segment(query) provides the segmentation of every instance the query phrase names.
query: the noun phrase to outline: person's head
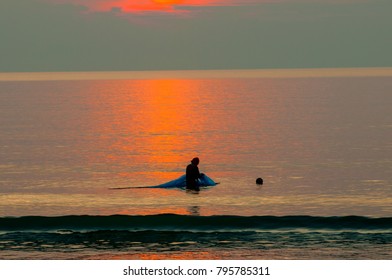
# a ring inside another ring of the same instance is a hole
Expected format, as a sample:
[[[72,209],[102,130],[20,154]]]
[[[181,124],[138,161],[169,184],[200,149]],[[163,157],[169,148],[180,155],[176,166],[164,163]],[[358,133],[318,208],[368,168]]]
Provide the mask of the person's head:
[[[196,157],[192,159],[191,162],[192,164],[196,165],[200,164],[198,163],[200,162],[198,157]]]

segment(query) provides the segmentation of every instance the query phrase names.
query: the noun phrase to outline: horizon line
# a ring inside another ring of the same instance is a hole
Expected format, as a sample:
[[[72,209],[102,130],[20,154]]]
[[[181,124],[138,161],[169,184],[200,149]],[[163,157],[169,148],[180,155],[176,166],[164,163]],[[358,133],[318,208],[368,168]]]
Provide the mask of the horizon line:
[[[137,80],[144,79],[208,79],[231,78],[311,78],[334,77],[392,77],[392,67],[360,67],[356,68],[293,68],[271,69],[227,69],[205,70],[150,70],[116,71],[70,71],[48,72],[0,72],[0,81],[53,81],[92,80],[122,80],[133,79]]]

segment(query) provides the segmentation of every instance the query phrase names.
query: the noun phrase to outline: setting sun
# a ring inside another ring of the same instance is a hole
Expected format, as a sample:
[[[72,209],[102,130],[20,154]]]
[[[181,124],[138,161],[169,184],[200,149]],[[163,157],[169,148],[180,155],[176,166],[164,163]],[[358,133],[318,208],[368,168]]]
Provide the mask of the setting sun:
[[[153,0],[154,3],[161,4],[178,4],[184,1],[182,0]]]
[[[162,12],[173,13],[175,10],[177,14],[182,12],[181,6],[205,7],[208,6],[217,6],[221,5],[226,6],[236,5],[239,0],[140,0],[136,1],[124,0],[109,0],[105,1],[99,0],[43,0],[49,2],[66,3],[70,3],[83,6],[87,8],[91,12],[101,12],[120,11],[123,13],[133,13],[156,12]],[[175,9],[174,6],[178,6]]]

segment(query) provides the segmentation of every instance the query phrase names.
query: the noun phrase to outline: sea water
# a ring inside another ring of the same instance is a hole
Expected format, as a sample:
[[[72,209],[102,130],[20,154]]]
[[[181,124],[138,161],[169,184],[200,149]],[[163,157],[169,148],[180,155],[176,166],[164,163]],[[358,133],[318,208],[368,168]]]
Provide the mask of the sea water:
[[[105,79],[101,74],[100,79],[70,80],[0,81],[0,259],[392,259],[392,76],[259,77],[191,78],[160,77],[129,79]],[[200,158],[199,170],[221,184],[198,193],[175,189],[147,189],[134,187],[158,185],[177,178],[184,174],[186,166],[195,155]],[[264,185],[256,185],[255,179],[262,176]]]

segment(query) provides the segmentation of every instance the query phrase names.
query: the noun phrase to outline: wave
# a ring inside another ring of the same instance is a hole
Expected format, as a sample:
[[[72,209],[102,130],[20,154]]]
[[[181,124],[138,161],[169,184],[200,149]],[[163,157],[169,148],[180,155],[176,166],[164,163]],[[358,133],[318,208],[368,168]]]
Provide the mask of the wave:
[[[341,257],[341,252],[347,252],[346,256],[351,257],[363,254],[368,258],[391,258],[392,234],[392,217],[372,218],[357,216],[332,217],[296,216],[255,216],[251,217],[237,216],[193,216],[169,214],[133,216],[120,215],[106,216],[74,216],[46,217],[30,216],[14,218],[6,217],[0,219],[0,259],[6,258],[7,254],[15,255],[19,259],[27,254],[27,258],[44,253],[45,258],[73,258],[80,259],[99,254],[114,256],[120,253],[142,255],[180,252],[178,253],[197,252],[238,252],[240,258],[258,253],[263,257],[270,252],[285,252],[281,255],[286,257],[286,253],[301,250],[297,257],[306,257],[303,253],[310,252],[309,258],[313,258],[313,252],[325,252],[328,256],[332,253],[335,259]]]
[[[388,231],[392,230],[392,217],[387,217],[373,218],[361,216],[334,216],[330,217],[314,216],[231,216],[227,215],[219,216],[198,216],[167,214],[160,214],[156,215],[122,215],[100,216],[76,215],[52,217],[40,216],[8,217],[4,217],[0,218],[0,231],[4,232],[23,231],[64,231],[68,230],[73,231],[121,230],[132,231],[195,231],[199,232],[220,231],[248,231],[291,230],[308,230],[312,231],[323,230],[377,230]]]

